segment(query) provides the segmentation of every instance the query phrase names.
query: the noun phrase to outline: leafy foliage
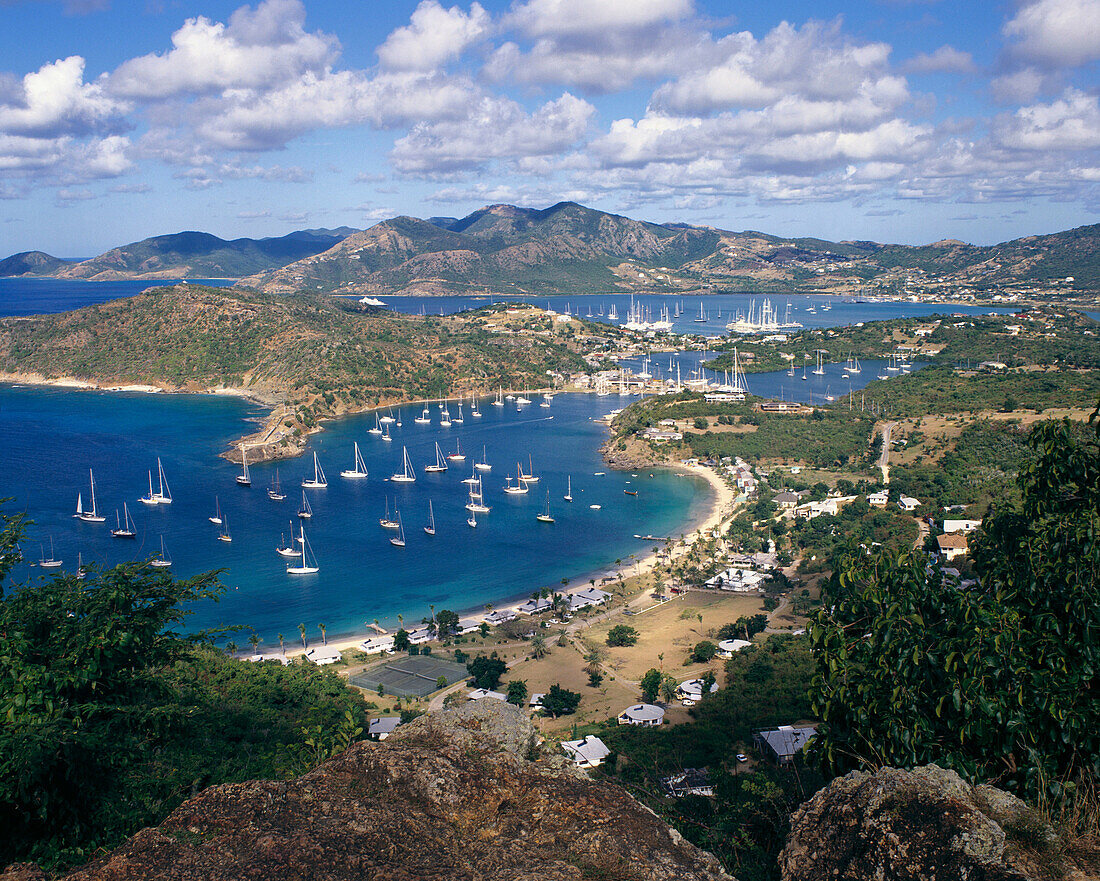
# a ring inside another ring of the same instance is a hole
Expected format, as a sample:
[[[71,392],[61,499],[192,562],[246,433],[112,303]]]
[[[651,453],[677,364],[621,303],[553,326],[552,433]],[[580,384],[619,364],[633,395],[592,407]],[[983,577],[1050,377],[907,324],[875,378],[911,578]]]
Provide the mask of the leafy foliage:
[[[888,764],[909,767],[935,760],[973,781],[995,781],[1022,794],[1059,793],[1062,782],[1100,773],[1100,702],[1088,698],[1100,660],[1100,442],[1077,443],[1068,422],[1037,425],[1028,441],[1036,457],[1020,474],[1021,504],[996,504],[973,542],[975,584],[958,587],[916,553],[848,551],[838,559],[811,632],[818,666],[813,685],[814,708],[823,722],[816,744],[824,761],[834,770]]]
[[[563,688],[558,684],[553,684],[541,700],[541,706],[545,714],[556,718],[562,715],[573,714],[582,699],[580,694]]]
[[[636,644],[639,638],[637,630],[629,625],[619,624],[612,627],[609,631],[606,638],[606,645],[614,647],[631,646]]]
[[[476,688],[492,690],[498,686],[501,676],[505,673],[507,668],[506,663],[494,652],[488,656],[477,656],[467,663],[467,669]]]

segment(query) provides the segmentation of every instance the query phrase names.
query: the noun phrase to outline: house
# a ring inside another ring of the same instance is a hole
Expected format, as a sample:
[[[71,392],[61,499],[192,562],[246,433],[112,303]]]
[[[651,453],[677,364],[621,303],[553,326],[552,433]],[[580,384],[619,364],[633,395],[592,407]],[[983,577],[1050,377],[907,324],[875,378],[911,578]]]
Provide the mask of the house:
[[[943,522],[943,528],[945,533],[968,533],[977,530],[982,524],[982,520],[964,519],[945,519]]]
[[[596,605],[601,605],[607,602],[611,594],[598,588],[592,587],[586,587],[567,595],[570,605],[570,611],[573,612]]]
[[[388,652],[394,651],[394,637],[391,635],[375,636],[368,638],[359,644],[359,649],[367,655]]]
[[[620,713],[617,720],[619,724],[626,724],[653,727],[661,725],[666,711],[657,705],[643,703],[631,706]]]
[[[775,495],[773,500],[781,510],[788,510],[797,506],[800,500],[800,494],[790,491],[784,491]]]
[[[510,609],[495,610],[487,614],[484,618],[485,623],[495,626],[515,619],[517,616],[516,612]]]
[[[260,653],[249,656],[246,660],[250,662],[259,663],[269,661],[279,662],[284,666],[289,665],[289,660],[285,656],[273,654],[264,654]]]
[[[735,592],[749,592],[759,589],[761,583],[764,579],[764,575],[751,569],[732,567],[717,574],[705,582],[707,586]]]
[[[691,700],[697,702],[703,698],[705,684],[702,678],[696,678],[681,683],[677,686],[676,693],[676,697],[681,700]],[[718,683],[714,681],[705,693],[714,693],[718,691]]]
[[[337,649],[324,646],[310,649],[305,652],[305,657],[314,664],[321,665],[326,665],[333,664],[341,660],[341,652]]]
[[[682,439],[682,433],[678,431],[648,427],[643,433],[643,438],[656,443],[666,443],[672,441],[678,441]]]
[[[903,495],[902,495],[897,503],[900,508],[907,512],[911,512],[917,509],[921,504],[919,500],[915,498]]]
[[[467,635],[479,631],[482,622],[479,618],[468,617],[460,619],[458,627],[458,635]]]
[[[434,630],[425,625],[408,632],[408,639],[410,644],[417,645],[431,641],[437,637]]]
[[[779,764],[786,764],[792,761],[799,751],[812,739],[816,732],[814,727],[803,727],[781,726],[776,730],[757,732],[754,736],[754,741],[762,755],[772,759]]]
[[[401,719],[397,716],[387,716],[371,719],[368,724],[368,736],[372,739],[381,741],[387,739],[390,734],[401,724]]]
[[[503,701],[507,700],[506,694],[487,689],[479,688],[468,693],[468,698],[473,701],[485,699],[493,699]]]
[[[874,507],[885,507],[888,502],[889,491],[884,489],[868,495],[867,500],[868,504]]]
[[[795,516],[801,519],[813,519],[824,514],[827,514],[835,516],[838,512],[838,499],[831,498],[818,501],[812,501],[804,505],[800,505],[794,509]]]
[[[938,536],[936,540],[939,550],[945,561],[951,561],[961,556],[965,556],[968,552],[968,541],[965,535],[957,533],[950,533]]]
[[[516,609],[521,614],[529,615],[544,612],[552,608],[552,602],[549,598],[543,597],[537,597],[539,598],[529,599]]]
[[[532,693],[529,700],[528,707],[535,709],[542,709],[542,700],[546,693]]]
[[[721,658],[727,659],[732,657],[734,653],[738,652],[743,649],[752,646],[752,642],[741,639],[730,639],[720,641],[717,646],[718,650],[717,655]]]
[[[664,794],[670,797],[680,798],[689,795],[713,797],[714,793],[707,769],[685,768],[682,772],[659,779],[659,784]]]
[[[561,745],[564,751],[572,757],[576,766],[582,768],[594,768],[600,765],[611,752],[607,746],[597,737],[589,735],[579,740],[569,741],[563,741]]]

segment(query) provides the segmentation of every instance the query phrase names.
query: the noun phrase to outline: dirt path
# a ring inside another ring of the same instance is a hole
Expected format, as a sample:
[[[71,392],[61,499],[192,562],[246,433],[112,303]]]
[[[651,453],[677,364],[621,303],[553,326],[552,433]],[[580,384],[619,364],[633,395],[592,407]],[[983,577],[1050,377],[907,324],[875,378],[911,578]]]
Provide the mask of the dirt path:
[[[878,464],[882,472],[884,484],[889,484],[889,460],[891,444],[891,437],[892,431],[898,422],[888,422],[883,426],[882,433],[882,450]]]

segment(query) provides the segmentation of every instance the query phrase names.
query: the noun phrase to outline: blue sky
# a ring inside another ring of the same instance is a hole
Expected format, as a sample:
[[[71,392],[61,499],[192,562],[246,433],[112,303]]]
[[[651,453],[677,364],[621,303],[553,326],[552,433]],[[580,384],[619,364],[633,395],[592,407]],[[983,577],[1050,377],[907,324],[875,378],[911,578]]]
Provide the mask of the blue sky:
[[[278,235],[303,227],[366,226],[395,214],[458,216],[495,201],[542,207],[565,198],[637,218],[828,238],[922,243],[950,237],[984,244],[1100,221],[1099,0],[1006,0],[996,3],[890,0],[734,2],[695,0],[522,0],[474,3],[271,0],[249,4],[187,0],[0,0],[0,255],[37,248],[62,256],[85,256],[150,235],[198,228],[224,237]]]

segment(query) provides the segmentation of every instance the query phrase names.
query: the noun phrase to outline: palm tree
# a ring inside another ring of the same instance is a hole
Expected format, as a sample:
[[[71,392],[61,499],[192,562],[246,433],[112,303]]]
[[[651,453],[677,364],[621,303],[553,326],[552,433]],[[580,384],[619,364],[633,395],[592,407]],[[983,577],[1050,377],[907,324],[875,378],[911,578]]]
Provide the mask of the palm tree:
[[[326,627],[323,623],[318,625],[322,635],[323,645],[327,645],[327,640]]]
[[[305,635],[306,629],[304,623],[299,623],[298,627],[300,634],[302,643],[304,648],[308,648],[306,639]]]
[[[237,651],[237,646],[235,642],[231,641],[226,644],[226,653],[230,655],[234,655]]]
[[[249,642],[252,646],[253,654],[258,654],[258,646],[261,641],[257,634],[253,633],[249,637]]]
[[[536,660],[545,656],[548,652],[545,636],[540,632],[536,632],[531,641],[531,651],[532,655]]]
[[[434,611],[435,607],[434,604],[430,604],[431,616],[433,623],[435,619],[435,615]]]
[[[399,622],[399,629],[403,629],[403,615],[398,613],[397,617]]]
[[[281,633],[278,634],[278,639],[282,655],[285,656],[284,635]]]

